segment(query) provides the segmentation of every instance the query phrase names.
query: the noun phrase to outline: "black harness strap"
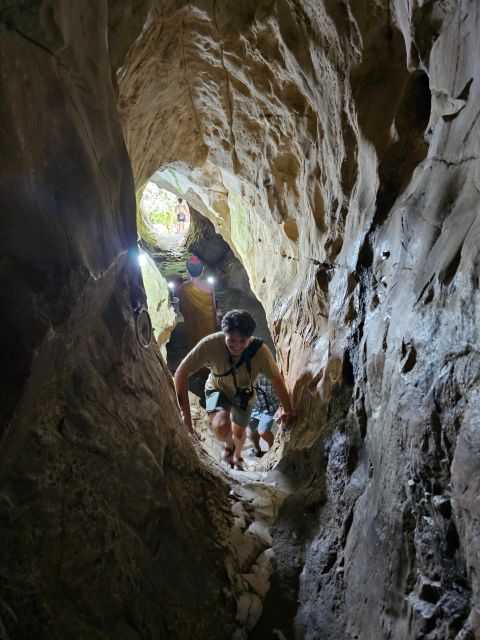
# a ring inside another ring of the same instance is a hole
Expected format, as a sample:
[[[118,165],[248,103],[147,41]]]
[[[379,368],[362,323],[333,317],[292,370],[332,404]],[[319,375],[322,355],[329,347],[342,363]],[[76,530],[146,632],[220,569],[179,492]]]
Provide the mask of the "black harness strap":
[[[219,377],[224,377],[228,375],[233,375],[234,379],[237,371],[240,366],[245,363],[249,374],[251,373],[251,360],[256,354],[262,345],[264,341],[259,338],[254,338],[250,345],[245,349],[236,365],[234,363],[231,354],[229,356],[231,366],[229,370],[225,371],[224,373],[220,373],[212,372],[214,376]]]
[[[214,376],[221,377],[232,375],[234,384],[236,391],[236,395],[241,399],[240,408],[244,410],[247,408],[250,397],[253,395],[254,391],[251,376],[251,360],[256,354],[262,345],[264,341],[258,338],[254,338],[251,343],[243,352],[238,362],[235,365],[231,353],[229,356],[231,366],[229,370],[223,373],[218,373],[212,372]],[[236,376],[238,368],[243,365],[245,364],[250,377],[250,390],[240,389],[237,384]]]

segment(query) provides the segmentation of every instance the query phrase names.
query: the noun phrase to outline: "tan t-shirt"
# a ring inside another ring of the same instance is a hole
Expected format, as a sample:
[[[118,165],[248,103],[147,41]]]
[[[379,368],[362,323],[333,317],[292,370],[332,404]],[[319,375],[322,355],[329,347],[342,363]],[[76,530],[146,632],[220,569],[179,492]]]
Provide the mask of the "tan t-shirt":
[[[181,364],[186,367],[189,373],[193,373],[204,367],[208,367],[211,371],[206,384],[206,389],[215,389],[224,393],[233,403],[237,404],[235,383],[232,375],[217,377],[214,373],[223,373],[229,370],[240,358],[232,356],[228,350],[225,341],[225,333],[217,332],[202,339],[196,346],[185,358]],[[260,373],[270,379],[279,373],[278,367],[269,348],[264,343],[250,361],[251,371],[250,375],[245,362],[237,369],[236,378],[237,387],[250,389],[254,386]],[[249,406],[255,403],[255,392],[250,400]]]

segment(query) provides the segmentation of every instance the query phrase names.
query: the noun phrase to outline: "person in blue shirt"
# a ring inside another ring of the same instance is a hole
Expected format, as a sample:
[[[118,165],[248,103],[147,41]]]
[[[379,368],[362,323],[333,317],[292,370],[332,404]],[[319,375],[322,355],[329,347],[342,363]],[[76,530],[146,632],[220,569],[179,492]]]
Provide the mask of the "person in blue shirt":
[[[250,437],[253,447],[249,455],[251,457],[261,457],[265,452],[261,450],[260,437],[267,443],[269,450],[273,444],[274,438],[272,431],[272,427],[275,419],[275,415],[280,404],[278,399],[274,392],[269,379],[262,375],[258,380],[256,386],[257,396],[256,400],[249,424],[250,433]]]

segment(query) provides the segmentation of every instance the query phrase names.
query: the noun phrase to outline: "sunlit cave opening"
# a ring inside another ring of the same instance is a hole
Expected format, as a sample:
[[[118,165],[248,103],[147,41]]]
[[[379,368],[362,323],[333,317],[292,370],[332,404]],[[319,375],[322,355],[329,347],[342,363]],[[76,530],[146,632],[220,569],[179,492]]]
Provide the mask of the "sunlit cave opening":
[[[209,217],[213,217],[208,206],[200,206],[202,213],[193,205],[212,202],[210,189],[189,183],[187,190],[178,172],[171,168],[155,173],[142,191],[138,207],[140,262],[148,304],[156,339],[172,376],[182,360],[200,339],[221,329],[221,320],[225,313],[235,308],[245,309],[252,314],[256,322],[255,336],[262,339],[275,356],[275,349],[263,306],[252,291],[246,270],[223,237],[216,230]],[[195,429],[205,449],[218,464],[222,446],[216,440],[210,428],[205,408],[204,392],[208,371],[203,369],[189,377],[190,403]],[[278,446],[272,447],[263,438],[259,442],[261,457],[254,455],[251,438],[247,438],[244,448],[245,469],[252,470],[271,468],[278,460]],[[188,228],[177,234],[179,204],[186,213]],[[193,260],[202,268],[198,278],[189,273],[188,263]],[[187,284],[194,287],[196,294],[189,300],[185,293]],[[271,432],[280,442],[282,435],[275,423]],[[208,317],[208,322],[202,325],[201,317]],[[197,287],[204,288],[203,294]]]
[[[153,229],[159,236],[166,235],[170,235],[179,236],[179,239],[185,235],[188,230],[190,223],[190,212],[188,204],[183,198],[177,197],[169,191],[161,188],[153,181],[149,181],[145,186],[142,193],[140,201],[140,207],[142,214],[150,223]]]

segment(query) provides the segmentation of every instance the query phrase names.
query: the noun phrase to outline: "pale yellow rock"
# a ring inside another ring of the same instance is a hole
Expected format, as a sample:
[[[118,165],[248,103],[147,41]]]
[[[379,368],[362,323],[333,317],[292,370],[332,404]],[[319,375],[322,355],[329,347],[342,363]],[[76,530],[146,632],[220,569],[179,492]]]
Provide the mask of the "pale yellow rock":
[[[147,298],[148,309],[157,342],[165,361],[167,356],[166,349],[166,345],[176,324],[176,314],[170,302],[169,291],[166,280],[162,276],[154,262],[146,253],[141,252],[142,265],[141,266],[143,281]]]

